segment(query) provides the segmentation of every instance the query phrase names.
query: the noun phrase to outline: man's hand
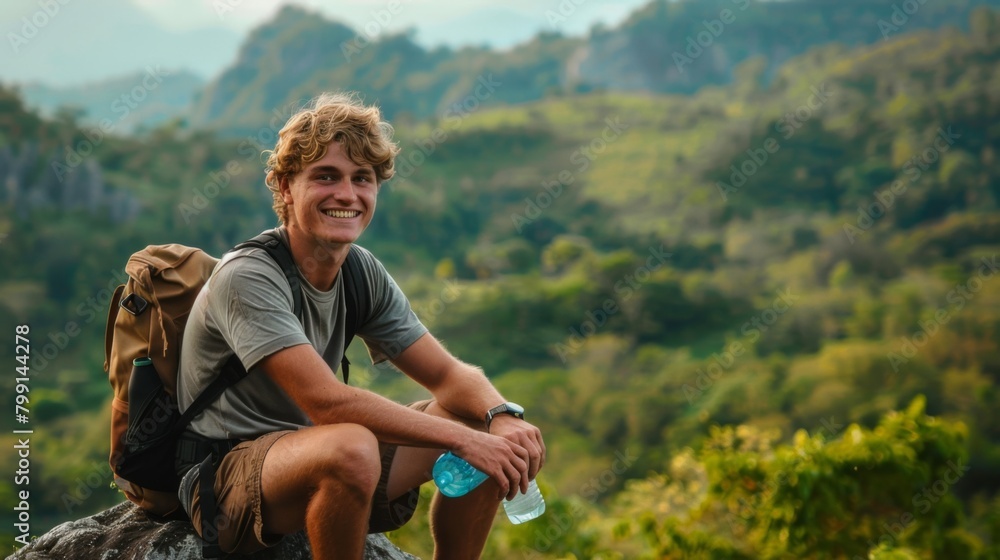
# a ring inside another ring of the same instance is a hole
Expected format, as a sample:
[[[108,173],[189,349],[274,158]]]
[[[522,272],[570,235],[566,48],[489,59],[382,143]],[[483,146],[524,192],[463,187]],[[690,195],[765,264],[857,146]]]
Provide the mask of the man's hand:
[[[528,452],[528,478],[521,483],[522,491],[526,492],[528,483],[535,478],[545,461],[546,450],[540,430],[532,424],[507,414],[501,414],[494,417],[490,425],[490,433],[504,438],[519,445]]]
[[[472,421],[482,422],[484,411],[507,400],[500,395],[480,369],[462,362],[449,353],[434,337],[427,333],[393,359],[393,364],[432,393],[438,404],[456,416]],[[513,498],[519,490],[526,492],[530,482],[542,467],[545,460],[545,448],[540,431],[535,426],[507,414],[499,414],[491,421],[490,434],[478,432],[473,436],[463,438],[453,451],[496,481],[501,488],[501,497]]]
[[[453,451],[472,465],[492,478],[499,486],[498,499],[512,499],[519,491],[526,491],[529,483],[529,467],[530,455],[527,449],[511,440],[481,432],[471,431],[474,436],[464,441]]]

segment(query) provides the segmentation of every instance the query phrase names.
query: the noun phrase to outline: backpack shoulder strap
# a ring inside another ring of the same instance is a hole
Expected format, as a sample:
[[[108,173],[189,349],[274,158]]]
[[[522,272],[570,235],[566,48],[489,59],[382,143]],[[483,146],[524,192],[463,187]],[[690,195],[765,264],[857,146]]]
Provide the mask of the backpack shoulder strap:
[[[301,280],[289,248],[273,229],[264,232],[253,238],[236,245],[232,250],[253,247],[263,249],[279,265],[290,285],[293,298],[293,310],[296,316],[301,317],[302,305]],[[197,416],[220,396],[228,388],[247,376],[248,372],[235,354],[224,365],[220,373],[195,399],[182,415],[177,425],[180,432]]]
[[[234,385],[249,374],[234,353],[224,365],[218,376],[199,394],[188,408],[182,414],[174,429],[175,436],[184,431],[188,424],[211,404],[221,396],[226,389]]]
[[[293,299],[293,311],[296,316],[301,318],[302,306],[301,279],[289,248],[274,230],[268,230],[253,238],[236,245],[233,250],[254,247],[265,250],[284,273],[289,283]]]
[[[363,268],[360,261],[360,250],[353,243],[341,268],[345,293],[347,314],[345,324],[344,354],[342,358],[341,364],[345,385],[348,381],[350,363],[346,355],[346,351],[363,322],[361,315],[363,311],[370,308],[370,296],[368,286],[363,273]]]
[[[362,309],[366,310],[370,307],[368,286],[365,279],[361,262],[360,249],[352,244],[341,270],[344,275],[343,281],[345,290],[347,311],[345,337],[345,348],[351,341],[363,322],[361,317]]]

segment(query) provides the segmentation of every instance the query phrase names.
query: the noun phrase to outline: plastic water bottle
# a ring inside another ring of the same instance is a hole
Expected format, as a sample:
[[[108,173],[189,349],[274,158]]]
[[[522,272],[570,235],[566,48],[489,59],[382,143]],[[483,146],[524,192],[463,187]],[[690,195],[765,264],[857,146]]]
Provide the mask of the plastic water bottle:
[[[432,473],[435,483],[443,495],[453,498],[463,496],[478,486],[488,478],[486,474],[480,471],[463,459],[449,451],[441,455],[433,466]]]
[[[520,524],[534,519],[545,513],[545,503],[535,480],[532,480],[529,485],[527,493],[518,493],[513,499],[502,501],[504,508],[509,520],[514,524]]]
[[[477,469],[464,460],[449,451],[439,457],[434,466],[432,472],[435,483],[443,494],[448,497],[459,497],[466,494],[486,480],[488,476]],[[531,480],[527,493],[519,493],[511,500],[503,500],[504,509],[510,521],[516,525],[536,518],[545,512],[545,503],[535,481]]]

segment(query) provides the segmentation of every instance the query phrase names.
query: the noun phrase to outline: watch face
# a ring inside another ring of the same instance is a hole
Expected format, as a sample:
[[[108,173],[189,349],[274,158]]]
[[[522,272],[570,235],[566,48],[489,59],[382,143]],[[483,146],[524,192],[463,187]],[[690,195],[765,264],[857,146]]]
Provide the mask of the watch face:
[[[524,414],[524,409],[521,405],[511,402],[506,403],[508,410],[518,414]]]

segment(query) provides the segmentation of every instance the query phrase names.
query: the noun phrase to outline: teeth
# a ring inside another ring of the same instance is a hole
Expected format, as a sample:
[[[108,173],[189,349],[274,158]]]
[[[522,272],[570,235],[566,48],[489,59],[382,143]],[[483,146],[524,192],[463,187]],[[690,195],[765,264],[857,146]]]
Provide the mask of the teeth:
[[[328,210],[323,212],[329,216],[337,218],[352,218],[360,215],[360,211],[350,210]]]

